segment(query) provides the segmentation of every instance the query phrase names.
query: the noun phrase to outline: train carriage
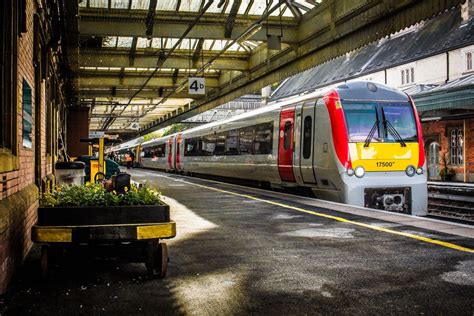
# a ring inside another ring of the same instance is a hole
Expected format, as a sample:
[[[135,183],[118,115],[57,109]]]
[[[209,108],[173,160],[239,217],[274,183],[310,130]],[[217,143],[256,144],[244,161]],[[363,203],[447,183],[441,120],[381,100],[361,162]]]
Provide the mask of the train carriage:
[[[427,208],[426,168],[420,122],[413,102],[406,94],[386,86],[365,81],[345,83],[326,93],[315,92],[271,104],[263,108],[236,116],[230,119],[201,126],[143,144],[143,166],[150,168],[269,182],[274,187],[305,187],[311,189],[316,197],[361,206],[416,215],[425,215]],[[146,157],[160,146],[160,157]]]

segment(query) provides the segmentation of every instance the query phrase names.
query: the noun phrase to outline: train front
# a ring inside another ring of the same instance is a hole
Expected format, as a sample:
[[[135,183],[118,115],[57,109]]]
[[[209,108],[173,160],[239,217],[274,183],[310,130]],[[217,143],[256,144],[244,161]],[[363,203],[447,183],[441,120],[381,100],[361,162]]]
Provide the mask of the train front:
[[[326,103],[331,115],[334,145],[343,186],[344,199],[347,204],[362,205],[366,207],[421,216],[426,215],[427,209],[427,183],[424,148],[420,121],[415,107],[411,99],[404,93],[386,86],[367,82],[355,82],[340,86],[326,97]]]

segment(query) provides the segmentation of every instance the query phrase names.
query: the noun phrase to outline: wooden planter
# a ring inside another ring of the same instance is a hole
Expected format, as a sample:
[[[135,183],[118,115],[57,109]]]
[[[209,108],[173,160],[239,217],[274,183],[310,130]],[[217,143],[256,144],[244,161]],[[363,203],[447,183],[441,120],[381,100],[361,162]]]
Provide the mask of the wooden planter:
[[[41,251],[41,267],[44,278],[48,276],[50,269],[58,259],[58,253],[62,253],[65,248],[74,245],[89,245],[93,248],[101,243],[112,245],[115,250],[125,250],[125,254],[133,262],[145,262],[148,272],[157,277],[165,277],[168,264],[168,251],[165,243],[160,243],[160,239],[168,239],[176,236],[176,223],[170,220],[170,210],[167,204],[163,203],[159,205],[141,206],[87,207],[39,207],[38,212],[38,223],[32,227],[32,241],[44,244]],[[104,248],[100,248],[99,252],[104,253]]]
[[[170,215],[169,206],[164,203],[160,205],[143,206],[145,205],[130,206],[88,207],[40,207],[38,210],[38,221],[37,225],[42,226],[69,226],[92,225],[109,225],[132,224],[161,223],[166,222],[170,222]]]

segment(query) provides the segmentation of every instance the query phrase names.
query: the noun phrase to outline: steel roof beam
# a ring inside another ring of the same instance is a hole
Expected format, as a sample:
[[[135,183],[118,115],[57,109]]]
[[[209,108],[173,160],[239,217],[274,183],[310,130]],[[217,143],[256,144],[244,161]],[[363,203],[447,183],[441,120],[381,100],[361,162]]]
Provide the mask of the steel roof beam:
[[[118,76],[101,74],[99,75],[81,75],[75,79],[76,83],[80,85],[80,89],[86,88],[99,88],[116,86],[125,89],[134,87],[136,88],[140,86],[147,77],[148,76],[124,76],[122,79]],[[173,74],[168,76],[154,76],[147,85],[148,88],[169,87],[176,86],[173,82]],[[219,87],[219,79],[215,78],[206,78],[206,87]],[[179,79],[184,79],[188,76],[179,76]]]
[[[129,67],[129,55],[103,52],[101,53],[89,53],[82,49],[78,64],[82,67]],[[223,56],[214,62],[212,68],[218,70],[233,70],[244,71],[248,69],[248,61],[244,59],[230,58]],[[162,68],[174,68],[185,69],[189,68],[189,56],[184,55],[180,56],[174,55],[167,58],[163,63]],[[143,68],[156,68],[157,57],[152,55],[136,54],[134,61],[134,67]],[[196,67],[201,67],[204,65],[199,59],[196,63]],[[206,63],[207,59],[203,61]]]
[[[224,29],[224,37],[227,38],[231,38],[234,25],[237,14],[241,4],[242,0],[234,0],[233,4],[227,18],[226,23]]]
[[[144,22],[146,19],[146,11],[140,10],[131,10],[134,11],[140,11],[144,13],[132,13],[128,10],[120,9],[115,9],[105,10],[101,9],[81,8],[80,14],[81,18],[79,26],[81,36],[85,35],[90,36],[108,36],[145,37],[146,33],[146,27]],[[232,33],[230,38],[225,37],[227,21],[227,15],[206,13],[190,32],[188,38],[202,38],[204,33],[206,39],[234,39],[240,34],[246,30],[248,26],[258,20],[259,16],[248,16],[244,18],[240,15],[236,15]],[[153,37],[159,38],[164,37],[179,38],[183,33],[196,15],[196,13],[181,12],[163,12],[157,11],[154,21],[153,32]],[[282,42],[289,43],[296,43],[298,30],[298,26],[293,18],[283,18],[280,27],[280,21],[279,17],[271,17],[267,25],[267,21],[263,22],[264,27],[250,38],[250,40],[266,41],[266,30],[267,26],[269,34],[280,34],[281,28],[283,32]]]
[[[124,89],[115,89],[115,93],[111,88],[100,88],[96,89],[87,90],[83,89],[78,92],[80,98],[101,98],[112,97],[129,98],[138,90],[130,89],[132,90]],[[154,90],[150,89],[151,90],[144,90],[139,93],[136,97],[137,99],[144,98],[159,98],[159,93],[158,89]],[[169,98],[192,98],[196,99],[195,95],[191,96],[185,91],[181,91],[183,92],[175,93]]]
[[[203,49],[204,39],[200,38],[196,45],[196,47],[192,57],[192,66],[196,68],[194,65],[198,62],[200,57],[201,57],[202,49]]]

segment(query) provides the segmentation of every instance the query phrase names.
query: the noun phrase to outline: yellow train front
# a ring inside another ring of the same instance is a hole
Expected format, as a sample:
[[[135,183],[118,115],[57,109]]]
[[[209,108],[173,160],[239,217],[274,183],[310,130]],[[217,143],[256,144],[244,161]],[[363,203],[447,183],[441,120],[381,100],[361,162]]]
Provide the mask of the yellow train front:
[[[427,209],[427,184],[424,148],[420,123],[415,106],[409,96],[397,90],[378,84],[360,82],[340,86],[324,97],[330,120],[335,154],[341,182],[342,200],[349,204],[421,216],[426,215]]]

